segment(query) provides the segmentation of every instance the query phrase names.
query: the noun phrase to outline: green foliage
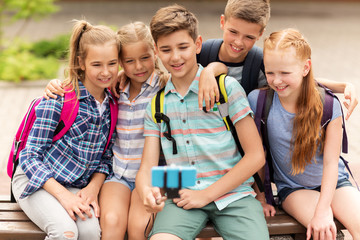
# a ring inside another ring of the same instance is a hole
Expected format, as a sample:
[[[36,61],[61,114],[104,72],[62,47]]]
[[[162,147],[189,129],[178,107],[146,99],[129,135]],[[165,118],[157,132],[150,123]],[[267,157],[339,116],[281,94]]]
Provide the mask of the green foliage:
[[[35,55],[39,57],[45,57],[52,56],[58,59],[63,59],[67,58],[69,42],[70,35],[61,35],[51,40],[45,40],[39,41],[34,43],[31,49],[31,52]]]
[[[66,56],[66,49],[68,45],[68,34],[55,38],[54,41],[49,40],[32,43],[28,43],[18,40],[14,41],[9,47],[0,52],[0,80],[19,82],[25,80],[35,80],[56,78],[60,64],[60,60]],[[55,45],[61,40],[63,47]],[[44,48],[41,51],[41,46]]]
[[[39,19],[57,11],[58,7],[53,4],[55,0],[2,0],[3,4],[0,8],[0,12],[2,10],[7,10],[13,13],[11,18],[13,19],[11,20],[29,19],[30,18],[35,19]]]

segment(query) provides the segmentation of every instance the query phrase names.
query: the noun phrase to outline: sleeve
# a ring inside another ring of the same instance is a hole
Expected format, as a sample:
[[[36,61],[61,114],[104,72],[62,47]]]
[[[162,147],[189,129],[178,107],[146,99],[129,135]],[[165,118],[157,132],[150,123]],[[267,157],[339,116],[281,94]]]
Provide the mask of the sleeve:
[[[256,113],[257,101],[260,90],[255,90],[251,91],[248,95],[248,102],[249,100],[250,107],[254,113]]]
[[[225,87],[228,95],[229,111],[229,115],[234,125],[238,121],[250,114],[253,117],[253,113],[250,107],[244,90],[238,82],[232,77],[227,76],[225,83]]]
[[[44,183],[54,175],[50,167],[44,164],[43,160],[44,156],[44,152],[52,146],[52,141],[54,133],[59,121],[62,107],[62,101],[52,99],[48,100],[43,99],[35,109],[36,118],[28,137],[25,148],[21,151],[19,159],[19,164],[29,179],[29,183],[26,187],[22,196],[29,195],[42,187]]]
[[[331,121],[332,121],[337,118],[341,116],[342,116],[342,109],[341,104],[338,99],[334,97],[333,106],[333,113]]]
[[[155,123],[153,120],[152,116],[151,105],[152,101],[151,100],[147,106],[144,118],[144,136],[153,136],[161,138],[160,137],[160,124]]]

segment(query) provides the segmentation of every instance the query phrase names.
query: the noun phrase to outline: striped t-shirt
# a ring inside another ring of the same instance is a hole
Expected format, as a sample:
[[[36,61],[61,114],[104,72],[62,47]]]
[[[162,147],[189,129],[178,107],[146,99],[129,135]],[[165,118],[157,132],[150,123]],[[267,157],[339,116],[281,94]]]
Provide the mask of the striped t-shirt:
[[[200,74],[203,68],[200,65],[196,77],[190,86],[188,91],[184,97],[177,92],[170,78],[165,88],[164,109],[164,113],[170,118],[171,134],[175,139],[177,144],[177,154],[173,155],[173,147],[172,143],[164,137],[163,133],[167,131],[165,123],[158,124],[154,123],[151,113],[151,105],[147,106],[145,117],[145,127],[144,136],[150,136],[161,137],[161,145],[167,164],[174,164],[178,166],[194,166],[197,171],[197,184],[189,189],[201,190],[206,188],[218,180],[224,175],[242,159],[238,151],[235,141],[230,131],[227,131],[224,123],[217,108],[215,108],[207,113],[199,110],[198,103],[198,82]],[[234,124],[252,112],[250,108],[244,91],[238,82],[233,77],[226,77],[226,89],[229,99],[229,116]],[[249,195],[256,196],[251,186],[254,182],[252,177],[235,189],[216,200],[215,202],[219,210],[223,209],[232,202]]]
[[[147,105],[156,94],[159,89],[159,80],[158,75],[154,72],[143,84],[140,92],[130,103],[129,98],[129,88],[130,84],[128,84],[120,94],[120,97],[118,101],[118,107],[119,111],[116,129],[117,136],[113,150],[114,155],[113,158],[113,170],[116,178],[124,178],[128,181],[134,182],[139,168],[144,144],[144,138],[143,134],[144,130],[144,116]]]

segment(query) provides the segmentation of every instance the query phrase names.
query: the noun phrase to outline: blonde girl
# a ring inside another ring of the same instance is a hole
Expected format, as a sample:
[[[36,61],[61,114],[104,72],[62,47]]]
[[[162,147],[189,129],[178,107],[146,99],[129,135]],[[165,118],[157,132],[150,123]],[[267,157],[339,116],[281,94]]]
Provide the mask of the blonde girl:
[[[342,129],[341,106],[338,100],[334,99],[333,116],[325,131],[320,125],[323,109],[323,105],[312,72],[311,49],[308,43],[298,31],[293,29],[286,29],[282,31],[272,33],[264,42],[264,60],[266,77],[269,85],[275,92],[267,123],[267,129],[274,169],[274,178],[278,191],[278,195],[285,211],[294,217],[307,228],[307,240],[312,236],[314,240],[321,239],[336,239],[336,227],[333,220],[334,216],[348,229],[354,239],[360,239],[360,214],[353,213],[360,213],[360,194],[350,183],[342,161],[338,161],[341,149]],[[255,90],[248,95],[251,108],[256,111],[256,102],[259,91]]]
[[[70,41],[70,53],[68,71],[68,76],[64,83],[67,91],[75,91],[79,102],[79,108],[77,116],[71,127],[64,136],[55,142],[52,142],[53,134],[58,124],[64,98],[60,97],[56,99],[42,100],[35,110],[37,117],[28,138],[26,146],[20,154],[19,163],[12,182],[13,193],[20,206],[33,222],[47,234],[46,239],[66,239],[99,240],[101,232],[98,219],[100,212],[98,201],[98,195],[105,178],[112,172],[111,149],[116,135],[114,135],[108,149],[104,152],[110,130],[110,101],[115,101],[107,89],[117,77],[119,62],[119,44],[115,32],[104,26],[93,26],[85,21],[77,21],[73,29]]]
[[[135,240],[140,239],[145,239],[144,232],[151,215],[146,211],[137,193],[135,186],[135,178],[140,165],[144,141],[143,133],[144,129],[144,117],[146,106],[159,89],[160,83],[166,81],[167,77],[158,68],[156,56],[154,52],[154,44],[148,27],[143,22],[135,22],[124,26],[118,31],[118,35],[121,45],[121,50],[120,54],[121,64],[128,81],[124,88],[120,90],[119,102],[119,112],[117,124],[117,135],[116,142],[113,148],[114,155],[113,162],[114,175],[111,179],[106,181],[101,191],[100,196],[101,215],[100,220],[103,233],[102,239],[123,239],[126,231],[129,239]]]

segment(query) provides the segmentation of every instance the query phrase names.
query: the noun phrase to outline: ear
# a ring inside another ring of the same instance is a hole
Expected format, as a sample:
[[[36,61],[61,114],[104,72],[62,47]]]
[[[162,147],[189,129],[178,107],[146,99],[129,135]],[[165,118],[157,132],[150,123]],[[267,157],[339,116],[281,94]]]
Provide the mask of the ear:
[[[196,54],[199,54],[201,52],[202,44],[202,39],[201,35],[198,35],[197,39],[195,40],[196,50]]]
[[[309,72],[311,68],[311,59],[307,59],[305,63],[303,73],[303,77],[307,76],[307,75]]]
[[[224,30],[224,26],[226,21],[225,18],[224,14],[222,14],[220,18],[220,27],[223,31]]]
[[[78,56],[78,58],[77,56],[80,67],[82,71],[85,71],[85,64],[82,59]]]

